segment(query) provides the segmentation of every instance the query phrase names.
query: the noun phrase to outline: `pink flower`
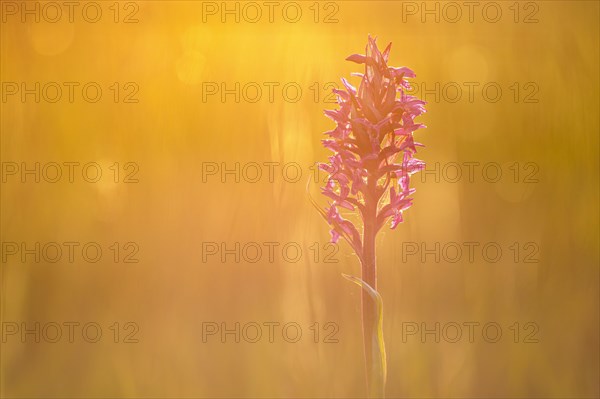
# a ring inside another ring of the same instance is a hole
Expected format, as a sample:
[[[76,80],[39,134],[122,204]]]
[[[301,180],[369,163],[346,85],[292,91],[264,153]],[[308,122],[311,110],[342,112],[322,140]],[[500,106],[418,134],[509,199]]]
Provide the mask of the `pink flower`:
[[[374,38],[369,37],[365,55],[354,54],[346,59],[365,66],[364,73],[352,74],[361,78],[358,89],[342,78],[343,89],[334,89],[340,109],[324,111],[336,124],[334,129],[325,133],[328,137],[322,141],[324,147],[333,152],[328,163],[320,164],[320,168],[329,174],[322,192],[330,201],[328,209],[323,209],[310,197],[314,205],[331,226],[331,241],[335,243],[342,237],[352,246],[361,262],[361,278],[349,277],[362,287],[362,313],[363,343],[367,368],[367,382],[371,396],[383,396],[386,376],[386,360],[382,326],[382,300],[377,291],[376,234],[389,219],[393,230],[403,221],[403,214],[413,203],[412,195],[416,189],[410,187],[410,176],[424,168],[424,162],[416,158],[417,147],[422,145],[414,141],[413,133],[424,126],[414,119],[425,112],[424,102],[404,92],[411,87],[406,79],[415,77],[415,73],[407,67],[391,67],[387,65],[391,44],[381,53]],[[342,216],[341,211],[355,214],[353,220],[362,219],[362,237],[352,222]]]
[[[322,193],[332,200],[327,213],[327,220],[332,227],[332,241],[336,242],[341,236],[348,240],[360,256],[362,252],[362,243],[355,225],[341,216],[339,212],[340,208],[350,211],[359,211],[363,217],[374,207],[377,232],[390,217],[392,230],[403,221],[403,212],[413,204],[410,196],[415,190],[409,188],[410,176],[424,168],[424,163],[414,157],[420,144],[414,141],[413,132],[426,126],[415,122],[415,118],[425,112],[425,102],[404,92],[411,87],[406,79],[416,77],[415,73],[407,67],[392,67],[387,65],[391,44],[381,53],[374,38],[369,37],[365,55],[355,54],[346,59],[365,66],[364,74],[357,74],[361,79],[358,89],[342,78],[343,89],[334,89],[340,109],[324,111],[336,124],[335,129],[326,133],[330,138],[323,141],[323,145],[333,153],[328,162],[319,166],[329,174],[327,183],[322,189]]]

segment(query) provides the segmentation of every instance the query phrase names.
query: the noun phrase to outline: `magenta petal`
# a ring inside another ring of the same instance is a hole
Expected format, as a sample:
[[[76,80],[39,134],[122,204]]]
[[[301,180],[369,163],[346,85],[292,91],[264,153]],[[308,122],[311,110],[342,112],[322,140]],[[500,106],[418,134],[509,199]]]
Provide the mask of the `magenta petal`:
[[[402,212],[397,212],[394,216],[392,220],[390,228],[393,229],[395,229],[396,228],[398,224],[403,222]]]
[[[344,100],[349,100],[350,98],[350,96],[346,91],[337,89],[333,89],[332,92],[339,96]]]
[[[392,44],[393,43],[389,43],[387,47],[384,50],[382,54],[383,58],[385,62],[388,62],[388,59]]]
[[[350,84],[345,78],[342,78],[341,80],[343,84],[350,94],[355,95],[356,95],[357,92],[355,87]]]
[[[335,229],[331,229],[333,230],[330,230],[331,238],[331,242],[335,244],[339,241],[340,235]]]
[[[355,209],[353,205],[349,202],[345,200],[342,200],[337,203],[337,204],[342,207],[346,209],[351,210],[351,211]]]
[[[333,110],[326,110],[324,111],[325,115],[326,115],[335,121],[339,121],[338,122],[343,120],[343,116],[339,111]]]
[[[397,194],[394,186],[393,185],[390,189],[390,201],[393,203],[395,200],[397,196]]]
[[[357,54],[353,54],[346,58],[347,61],[351,61],[360,64],[362,64],[366,62],[366,57],[363,55]]]
[[[416,74],[410,69],[406,67],[402,67],[398,68],[390,67],[390,70],[393,76],[406,77],[412,78],[416,77]]]

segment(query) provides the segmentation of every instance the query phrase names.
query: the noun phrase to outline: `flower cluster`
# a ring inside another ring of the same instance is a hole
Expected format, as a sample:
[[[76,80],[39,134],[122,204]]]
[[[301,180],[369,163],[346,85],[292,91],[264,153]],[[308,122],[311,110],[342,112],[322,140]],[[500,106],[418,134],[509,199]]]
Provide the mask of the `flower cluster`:
[[[341,80],[345,89],[335,90],[339,109],[325,111],[326,115],[336,122],[336,128],[324,134],[330,137],[322,141],[324,146],[333,152],[328,162],[319,167],[328,173],[328,181],[321,192],[332,200],[326,212],[327,221],[332,227],[331,233],[333,242],[337,242],[340,236],[344,237],[359,254],[362,247],[360,235],[352,222],[342,217],[340,207],[350,211],[360,210],[363,222],[368,218],[373,219],[377,231],[391,218],[392,230],[403,221],[402,213],[413,204],[410,195],[415,191],[409,187],[410,175],[424,168],[424,163],[414,157],[417,146],[423,146],[414,141],[413,133],[424,125],[414,122],[415,118],[425,112],[425,102],[405,93],[410,87],[406,79],[415,77],[414,72],[405,67],[395,68],[387,65],[391,44],[381,53],[374,38],[369,37],[365,55],[352,55],[346,60],[365,65],[365,74],[352,74],[361,78],[358,90],[345,79]]]

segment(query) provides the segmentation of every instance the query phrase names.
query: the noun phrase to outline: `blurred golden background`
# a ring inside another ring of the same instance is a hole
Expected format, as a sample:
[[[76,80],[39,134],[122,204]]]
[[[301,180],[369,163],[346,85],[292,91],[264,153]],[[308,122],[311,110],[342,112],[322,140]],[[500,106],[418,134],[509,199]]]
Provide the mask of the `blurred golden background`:
[[[0,396],[10,398],[57,397],[203,397],[364,397],[359,288],[341,278],[341,273],[359,274],[359,264],[348,245],[328,246],[329,228],[306,199],[306,182],[314,176],[313,164],[330,155],[319,142],[333,125],[324,115],[332,85],[362,68],[344,60],[350,54],[363,53],[368,34],[377,36],[380,48],[393,41],[389,65],[411,67],[416,73],[415,94],[429,102],[417,140],[427,145],[417,155],[428,163],[428,173],[414,176],[415,203],[395,232],[385,228],[378,238],[379,289],[384,301],[384,327],[388,360],[387,397],[498,397],[591,398],[599,396],[599,296],[598,169],[599,3],[592,1],[477,2],[471,7],[459,2],[346,1],[255,2],[148,1],[51,3],[1,1],[1,142],[2,340],[0,348]],[[293,344],[281,330],[286,323],[301,327],[302,338]],[[240,322],[240,343],[233,333],[221,336],[221,323],[231,330]],[[253,344],[255,323],[261,326],[263,336]],[[313,181],[311,195],[324,204]],[[275,326],[273,342],[268,340],[269,322]],[[63,250],[61,258],[52,264],[57,246]],[[86,322],[98,326],[81,335]],[[103,335],[93,344],[96,329],[99,325]],[[202,336],[216,324],[219,333]],[[463,335],[453,343],[457,324]],[[103,256],[91,263],[99,246]]]

